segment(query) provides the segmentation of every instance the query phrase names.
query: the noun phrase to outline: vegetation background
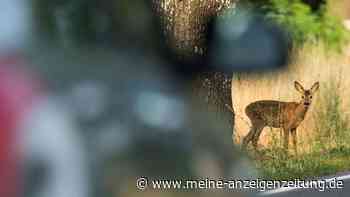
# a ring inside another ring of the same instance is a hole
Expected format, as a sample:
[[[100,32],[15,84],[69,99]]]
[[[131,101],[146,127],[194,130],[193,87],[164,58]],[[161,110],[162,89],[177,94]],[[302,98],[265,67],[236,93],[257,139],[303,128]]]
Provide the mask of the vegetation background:
[[[241,140],[247,133],[250,127],[250,123],[244,112],[245,107],[250,103],[257,100],[270,99],[284,101],[300,101],[300,94],[294,89],[293,81],[298,80],[308,89],[315,81],[320,81],[320,90],[317,94],[305,119],[299,127],[297,132],[298,138],[298,149],[302,154],[297,157],[287,157],[281,149],[279,129],[265,128],[260,139],[260,152],[252,156],[261,172],[263,177],[282,179],[287,179],[320,176],[350,170],[350,163],[347,159],[350,155],[350,127],[349,122],[350,88],[350,78],[348,78],[350,58],[348,43],[349,33],[343,25],[343,21],[350,17],[350,2],[345,0],[339,1],[328,1],[327,5],[314,12],[305,4],[297,0],[292,1],[284,0],[270,0],[263,5],[250,2],[249,6],[257,6],[267,19],[282,25],[288,30],[293,46],[290,51],[289,69],[267,73],[257,73],[253,74],[245,73],[234,75],[232,83],[232,95],[233,105],[236,113],[235,126],[235,140],[239,145]]]

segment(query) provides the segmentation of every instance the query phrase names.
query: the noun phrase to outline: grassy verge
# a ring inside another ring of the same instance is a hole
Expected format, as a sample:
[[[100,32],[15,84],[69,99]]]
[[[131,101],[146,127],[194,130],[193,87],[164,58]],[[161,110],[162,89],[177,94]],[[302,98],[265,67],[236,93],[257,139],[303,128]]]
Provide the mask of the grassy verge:
[[[262,178],[280,180],[291,180],[296,178],[305,179],[303,178],[317,177],[335,174],[341,172],[350,170],[350,160],[348,159],[350,155],[350,147],[339,147],[330,149],[326,152],[317,152],[309,153],[301,155],[297,157],[291,157],[287,158],[284,154],[274,152],[277,151],[272,149],[266,150],[264,152],[265,157],[271,156],[268,158],[256,160],[256,165],[261,173]]]

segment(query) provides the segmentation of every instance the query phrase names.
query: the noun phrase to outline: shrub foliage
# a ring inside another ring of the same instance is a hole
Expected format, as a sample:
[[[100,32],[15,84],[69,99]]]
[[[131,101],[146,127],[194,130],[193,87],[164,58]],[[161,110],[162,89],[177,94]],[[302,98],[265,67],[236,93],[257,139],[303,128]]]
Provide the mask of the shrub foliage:
[[[289,37],[293,42],[293,44],[297,46],[306,43],[312,43],[323,42],[327,48],[340,50],[347,41],[349,36],[347,31],[343,25],[341,19],[329,13],[327,6],[323,6],[318,10],[312,10],[310,6],[304,3],[300,0],[265,0],[261,1],[251,0],[247,0],[245,5],[256,8],[261,13],[265,16],[265,18],[281,25],[287,30]]]

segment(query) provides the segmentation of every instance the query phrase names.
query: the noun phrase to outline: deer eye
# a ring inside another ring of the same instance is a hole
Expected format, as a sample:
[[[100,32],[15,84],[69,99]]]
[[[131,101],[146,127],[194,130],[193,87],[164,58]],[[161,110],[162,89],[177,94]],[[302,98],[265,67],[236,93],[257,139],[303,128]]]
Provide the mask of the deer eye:
[[[302,99],[306,98],[304,97],[306,96],[302,96]]]
[[[312,99],[312,96],[310,96],[310,99]]]

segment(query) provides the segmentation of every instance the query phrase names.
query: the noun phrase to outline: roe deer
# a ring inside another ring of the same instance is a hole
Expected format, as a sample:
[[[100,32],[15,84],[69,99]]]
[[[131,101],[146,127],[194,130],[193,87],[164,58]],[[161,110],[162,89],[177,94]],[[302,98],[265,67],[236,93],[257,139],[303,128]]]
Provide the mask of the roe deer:
[[[312,101],[312,97],[315,92],[319,89],[319,82],[314,83],[310,90],[305,90],[299,82],[295,81],[294,84],[296,90],[302,94],[300,103],[294,102],[283,102],[272,100],[262,100],[254,102],[248,105],[245,109],[246,114],[249,118],[251,122],[251,128],[249,132],[242,142],[242,147],[245,148],[248,144],[251,141],[255,150],[257,149],[257,145],[259,137],[264,127],[266,126],[283,129],[284,137],[284,144],[285,151],[288,151],[289,133],[291,133],[295,152],[297,155],[297,139],[296,132],[297,128],[303,120],[307,112]]]

